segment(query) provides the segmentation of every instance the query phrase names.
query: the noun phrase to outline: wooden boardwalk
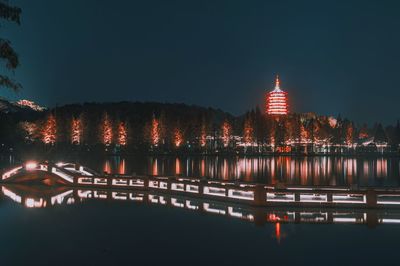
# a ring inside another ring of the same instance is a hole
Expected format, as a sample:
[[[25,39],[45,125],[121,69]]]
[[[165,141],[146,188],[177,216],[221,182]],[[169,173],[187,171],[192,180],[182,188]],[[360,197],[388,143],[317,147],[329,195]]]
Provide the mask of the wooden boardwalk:
[[[227,202],[234,202],[251,206],[259,206],[263,207],[274,206],[315,207],[389,208],[400,207],[400,189],[363,188],[339,187],[316,187],[294,186],[269,186],[264,184],[211,180],[195,178],[156,176],[103,175],[97,173],[81,165],[69,163],[62,163],[54,164],[29,162],[25,164],[3,172],[1,176],[1,183],[6,184],[41,183],[48,185],[61,185],[75,188],[114,189],[132,191],[156,191],[171,195],[185,195],[195,198],[209,199]]]

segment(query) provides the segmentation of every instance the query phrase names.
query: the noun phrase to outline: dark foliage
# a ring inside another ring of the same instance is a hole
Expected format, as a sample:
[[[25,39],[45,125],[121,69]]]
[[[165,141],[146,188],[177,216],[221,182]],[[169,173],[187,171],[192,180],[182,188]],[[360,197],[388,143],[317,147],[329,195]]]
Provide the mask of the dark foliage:
[[[18,55],[12,47],[10,41],[2,38],[0,38],[0,60],[5,61],[6,68],[12,71],[16,69],[19,65],[19,59]],[[19,26],[20,22],[21,9],[17,7],[11,6],[7,2],[0,0],[0,19],[1,19],[17,23]],[[19,83],[15,81],[8,76],[0,73],[0,87],[8,88],[12,90],[17,91],[22,87]]]

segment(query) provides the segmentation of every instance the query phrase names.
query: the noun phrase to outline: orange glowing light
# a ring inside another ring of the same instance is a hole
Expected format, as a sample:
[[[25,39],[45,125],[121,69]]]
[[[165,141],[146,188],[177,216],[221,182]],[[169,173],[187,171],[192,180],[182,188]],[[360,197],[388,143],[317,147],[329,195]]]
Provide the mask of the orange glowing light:
[[[118,126],[118,144],[122,146],[128,145],[127,144],[127,128],[125,123],[121,122],[120,122]]]
[[[353,144],[353,134],[354,130],[352,125],[349,125],[346,130],[346,144],[349,145],[349,146]]]
[[[300,139],[301,143],[306,143],[309,138],[309,135],[303,124],[301,124],[300,127]]]
[[[54,115],[52,114],[50,114],[47,119],[44,126],[42,133],[43,138],[42,139],[45,144],[49,144],[54,145],[54,144],[56,141],[57,130],[56,127],[56,120]]]
[[[205,147],[206,145],[206,140],[207,142],[206,136],[207,132],[206,134],[206,128],[203,124],[201,128],[200,139],[200,145],[201,147]]]
[[[152,167],[152,175],[156,175],[154,176],[158,175],[158,161],[156,158],[153,162]]]
[[[205,161],[203,158],[201,161],[201,175],[202,177],[205,176],[205,169],[206,169],[205,165]]]
[[[183,136],[181,130],[178,128],[176,128],[174,134],[174,142],[176,147],[180,147],[183,142]]]
[[[37,123],[29,122],[21,122],[20,125],[24,133],[25,133],[24,138],[27,141],[33,142],[37,138],[38,128],[36,124]]]
[[[125,161],[123,158],[120,162],[118,172],[120,175],[124,175],[125,173]]]
[[[275,85],[275,89],[267,94],[266,103],[266,113],[270,115],[287,115],[288,113],[288,105],[287,92],[281,90],[279,77],[277,75]]]
[[[281,232],[280,223],[276,223],[275,226],[275,231],[276,237],[278,241],[279,242],[280,242],[281,236]]]
[[[152,145],[157,146],[159,146],[158,145],[160,141],[160,124],[159,120],[155,118],[155,116],[154,115],[152,119],[151,132],[151,139]]]
[[[176,158],[175,163],[175,173],[176,175],[180,175],[181,173],[180,165],[180,161],[179,158]]]
[[[276,151],[276,152],[281,153],[290,153],[291,151],[291,146],[281,146],[277,148]]]
[[[109,160],[105,161],[103,169],[104,173],[109,174],[111,174],[111,166],[109,161],[107,161]]]
[[[222,179],[224,180],[228,180],[229,178],[228,168],[228,164],[227,159],[224,159],[222,169]]]
[[[268,221],[276,222],[281,220],[280,217],[275,214],[271,213],[272,214],[269,214],[267,218],[268,218]]]
[[[82,126],[81,119],[77,118],[73,118],[71,124],[71,143],[74,144],[78,145],[81,143],[82,131]]]
[[[37,163],[33,161],[28,161],[30,162],[27,162],[25,166],[26,170],[33,170],[37,168],[38,166],[38,164]]]
[[[222,125],[222,138],[224,147],[227,147],[229,145],[231,132],[231,126],[227,120],[226,119]]]
[[[113,134],[112,129],[112,124],[110,119],[107,113],[105,113],[102,123],[102,134],[103,144],[105,144],[107,146],[111,145],[112,143]]]
[[[248,118],[246,118],[244,126],[244,135],[243,137],[244,141],[247,145],[252,143],[253,141],[253,134],[254,130],[250,119]]]

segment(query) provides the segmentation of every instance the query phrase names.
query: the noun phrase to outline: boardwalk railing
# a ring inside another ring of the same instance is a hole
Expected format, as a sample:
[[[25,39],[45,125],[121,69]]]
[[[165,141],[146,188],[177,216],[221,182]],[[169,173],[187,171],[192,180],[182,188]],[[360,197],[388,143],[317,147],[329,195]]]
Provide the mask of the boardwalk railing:
[[[28,208],[47,208],[58,205],[82,204],[85,200],[105,200],[110,201],[133,202],[144,204],[157,205],[179,208],[193,211],[217,215],[248,221],[260,225],[267,223],[297,223],[330,224],[342,223],[351,224],[366,224],[369,226],[375,226],[381,224],[400,224],[400,210],[394,210],[390,212],[381,209],[315,208],[293,208],[289,206],[276,206],[264,208],[256,208],[249,206],[228,202],[224,202],[202,198],[193,198],[189,195],[168,195],[155,191],[139,191],[117,190],[105,188],[101,189],[91,188],[66,188],[63,192],[43,196],[30,192],[28,187],[28,192],[21,190],[21,186],[4,185],[1,190],[3,195]]]
[[[348,206],[376,208],[385,207],[400,207],[400,189],[363,188],[339,187],[273,186],[256,183],[221,181],[192,178],[155,176],[101,175],[81,165],[67,163],[53,164],[44,163],[40,164],[34,163],[28,163],[12,169],[2,174],[2,183],[16,183],[27,182],[26,175],[31,176],[27,181],[44,180],[51,178],[71,187],[86,187],[128,190],[142,190],[157,191],[168,194],[187,195],[195,197],[234,202],[255,206],[289,205],[294,206]]]

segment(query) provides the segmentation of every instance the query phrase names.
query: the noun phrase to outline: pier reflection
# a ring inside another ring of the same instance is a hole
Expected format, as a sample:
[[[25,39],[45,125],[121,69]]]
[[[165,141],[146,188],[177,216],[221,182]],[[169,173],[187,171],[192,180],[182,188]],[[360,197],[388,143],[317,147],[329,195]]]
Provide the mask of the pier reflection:
[[[100,201],[135,202],[141,204],[157,205],[176,208],[184,209],[201,213],[222,216],[234,219],[238,219],[253,223],[258,226],[263,226],[266,224],[274,224],[274,236],[278,242],[286,235],[283,228],[286,224],[296,223],[319,224],[352,224],[365,225],[372,227],[384,224],[400,224],[400,209],[393,209],[389,211],[381,209],[355,209],[317,208],[297,208],[280,206],[267,208],[246,206],[238,204],[181,196],[170,195],[147,191],[126,191],[122,190],[74,188],[66,187],[58,187],[50,189],[45,186],[5,185],[1,187],[2,198],[9,199],[28,208],[49,208],[64,205],[83,204],[90,201]]]

